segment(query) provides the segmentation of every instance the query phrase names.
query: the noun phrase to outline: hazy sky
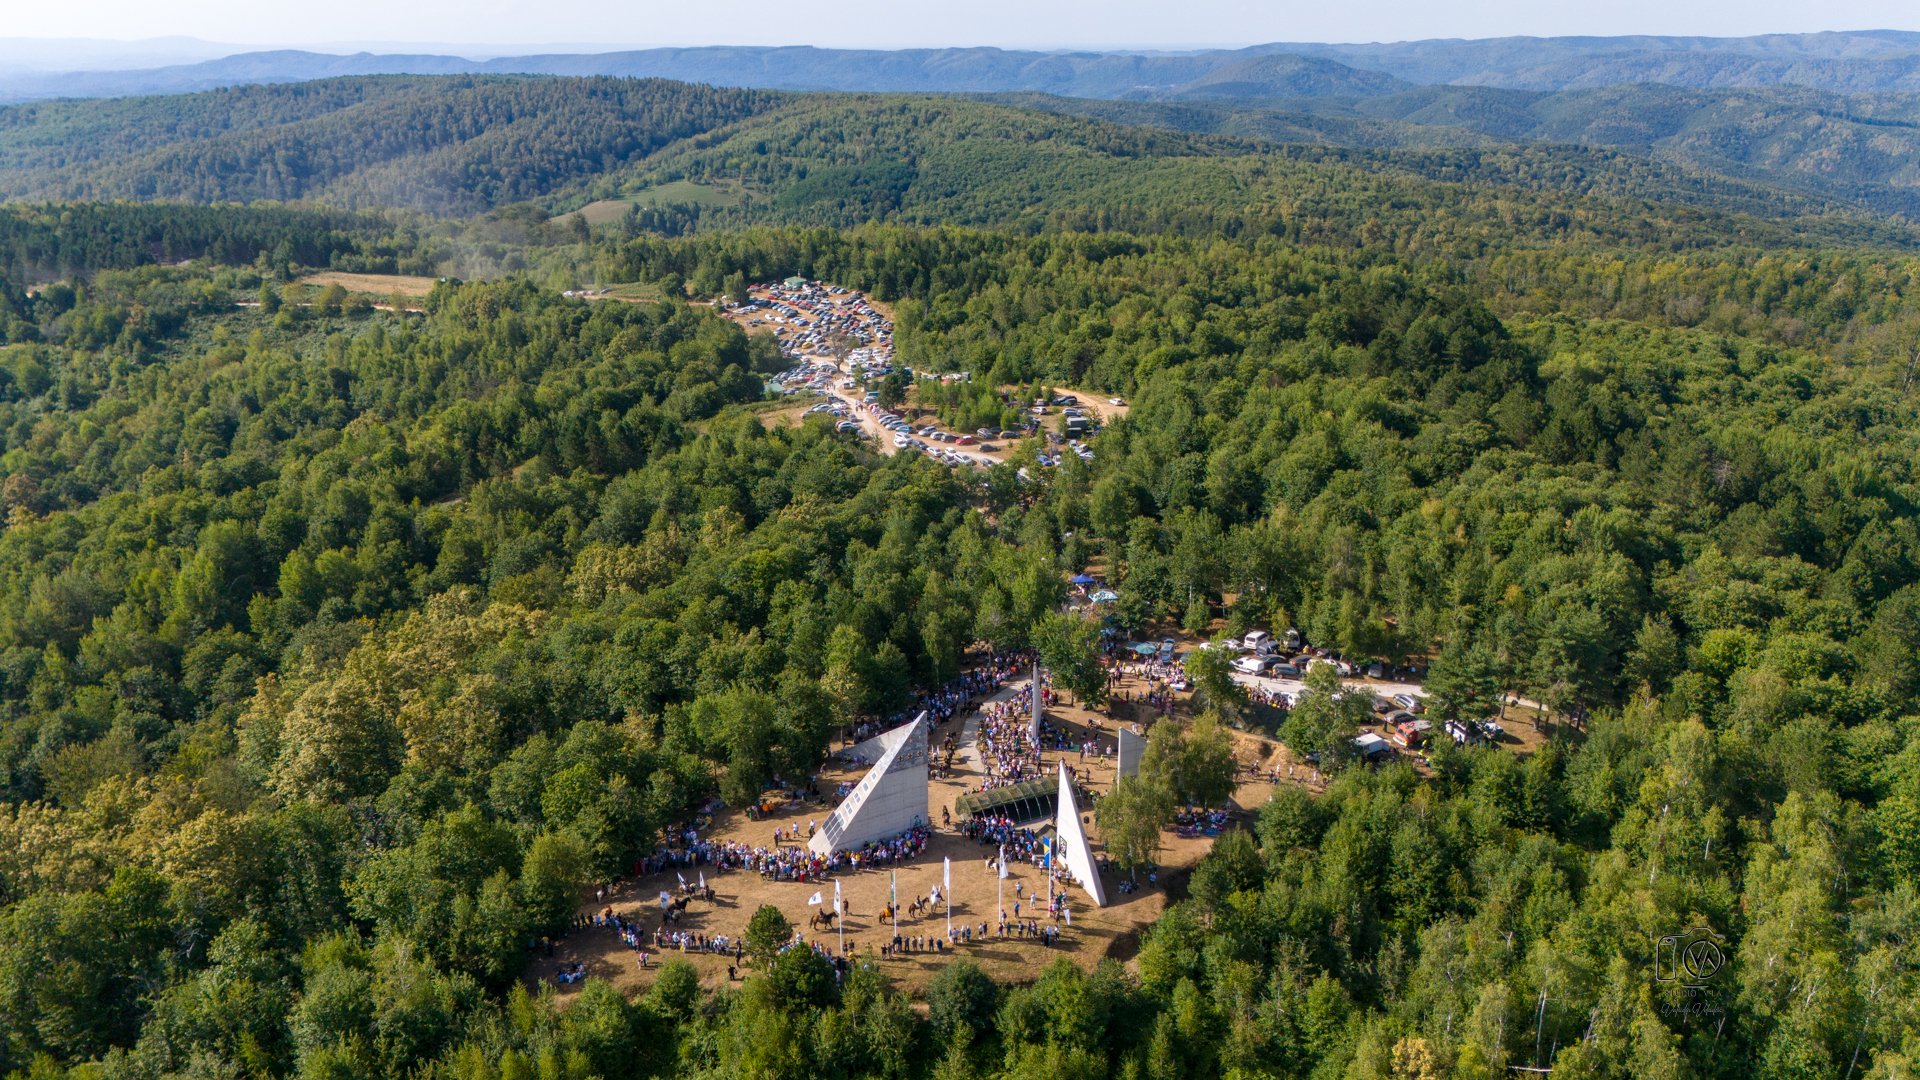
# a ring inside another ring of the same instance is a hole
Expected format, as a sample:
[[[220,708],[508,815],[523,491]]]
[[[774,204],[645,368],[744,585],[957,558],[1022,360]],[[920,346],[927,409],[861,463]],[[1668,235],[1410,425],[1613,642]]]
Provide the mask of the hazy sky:
[[[1350,0],[1346,2],[1211,0],[1153,3],[1136,0],[834,0],[828,3],[695,4],[658,2],[572,4],[541,0],[337,0],[321,5],[262,3],[252,0],[63,0],[58,3],[12,3],[1,35],[33,37],[140,38],[181,34],[221,42],[307,44],[342,41],[534,43],[598,41],[650,45],[730,44],[871,47],[994,45],[1006,47],[1171,48],[1287,41],[1366,42],[1442,37],[1645,34],[1739,36],[1764,33],[1876,29],[1920,30],[1920,3],[1911,0],[1626,0],[1575,3],[1534,0],[1470,0],[1461,4],[1428,0]]]

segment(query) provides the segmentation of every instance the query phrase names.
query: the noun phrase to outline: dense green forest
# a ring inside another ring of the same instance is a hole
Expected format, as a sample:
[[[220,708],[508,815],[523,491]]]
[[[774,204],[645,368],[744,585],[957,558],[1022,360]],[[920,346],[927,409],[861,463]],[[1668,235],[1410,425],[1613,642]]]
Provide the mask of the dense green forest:
[[[348,204],[36,203],[0,212],[0,1075],[31,1077],[849,1078],[1479,1080],[1537,1067],[1575,1078],[1900,1078],[1920,1059],[1920,268],[1907,224],[1601,152],[1552,149],[1344,150],[1145,129],[960,99],[766,94],[599,80],[584,111],[566,79],[369,80],[144,102],[39,104],[0,127],[7,160],[90,184],[139,170],[180,199],[320,195]],[[917,992],[864,963],[839,980],[799,949],[715,995],[673,965],[638,1000],[591,982],[564,1007],[523,983],[529,939],[567,926],[585,883],[618,872],[713,793],[736,805],[817,761],[841,720],[890,714],[955,673],[972,644],[1027,645],[1076,572],[1098,558],[1116,586],[1119,624],[1297,628],[1332,649],[1426,664],[1435,713],[1470,716],[1498,693],[1524,693],[1567,720],[1537,753],[1440,748],[1426,770],[1349,768],[1319,689],[1280,731],[1336,774],[1323,797],[1289,791],[1222,836],[1129,963],[1057,964],[1032,985],[999,985],[961,961]],[[1080,459],[1042,469],[1033,440],[1009,464],[971,473],[877,450],[827,423],[765,424],[765,379],[788,361],[699,300],[799,273],[891,302],[899,358],[919,372],[974,376],[914,392],[952,417],[1005,420],[997,386],[1069,386],[1130,402]],[[661,182],[725,180],[753,193],[734,207],[654,207],[596,227],[561,210]],[[319,268],[445,276],[412,314],[294,281]],[[1673,986],[1661,937],[1714,932],[1728,963],[1701,994]],[[93,140],[144,122],[154,133],[63,165],[46,124]],[[586,302],[558,291],[580,282],[652,284],[662,303]]]
[[[1428,86],[1380,96],[1245,94],[1222,100],[1165,102],[1110,101],[1027,94],[975,95],[982,99],[1109,121],[1275,141],[1361,148],[1486,146],[1492,144],[1535,144],[1561,155],[1609,147],[1637,158],[1639,167],[1681,190],[1690,187],[1775,189],[1777,197],[1827,200],[1888,213],[1914,213],[1910,179],[1920,97],[1909,93],[1843,95],[1793,86],[1707,90],[1643,83],[1545,93],[1485,86]]]
[[[779,355],[697,305],[568,301],[520,276],[435,289],[422,316],[312,306],[234,310],[234,298],[281,294],[267,265],[101,268],[62,285],[5,289],[15,340],[0,359],[7,529],[0,536],[1,815],[0,1054],[31,1076],[655,1076],[1486,1077],[1521,1063],[1592,1077],[1905,1075],[1916,1018],[1914,851],[1920,849],[1920,537],[1915,536],[1912,261],[1876,250],[1628,247],[1565,240],[1552,218],[1491,214],[1470,259],[1412,242],[1413,213],[1336,245],[1268,228],[1235,234],[790,228],[627,239],[614,227],[571,246],[642,281],[809,274],[895,297],[900,353],[917,368],[1126,394],[1134,409],[1032,490],[1003,468],[970,479],[913,456],[883,457],[823,424],[768,429],[750,411]],[[624,864],[707,791],[734,798],[817,758],[837,716],[884,713],[953,672],[968,642],[1021,643],[1095,553],[1119,579],[1121,615],[1295,626],[1347,652],[1430,658],[1441,708],[1518,690],[1588,719],[1524,761],[1501,749],[1436,754],[1433,773],[1349,771],[1320,799],[1284,797],[1221,841],[1131,966],[1056,967],[1031,987],[1000,987],[956,963],[916,1003],[864,966],[835,986],[802,950],[715,998],[674,968],[637,1002],[596,983],[563,1011],[520,988],[525,936],[565,923],[579,883]],[[1731,965],[1705,1019],[1656,979],[1656,939],[1700,924],[1725,936]]]
[[[1915,95],[1842,95],[1789,87],[1733,91],[1633,85],[1550,94],[1469,86],[1423,87],[1375,97],[1126,102],[1009,94],[951,97],[732,90],[660,80],[463,75],[355,77],[157,97],[44,102],[0,108],[0,197],[17,200],[124,199],[182,202],[317,200],[334,206],[466,216],[530,200],[557,211],[683,179],[745,181],[751,198],[702,227],[768,222],[852,225],[872,220],[1002,225],[1026,216],[1102,207],[1215,207],[1235,212],[1251,202],[1295,197],[1299,161],[1346,161],[1366,172],[1408,180],[1517,186],[1540,195],[1686,202],[1708,212],[1814,220],[1829,237],[1876,214],[1910,214]]]
[[[655,80],[522,78],[505,76],[347,78],[291,87],[252,87],[176,97],[24,105],[0,109],[0,193],[10,197],[70,199],[124,198],[195,202],[319,199],[346,206],[407,206],[435,213],[464,215],[550,193],[638,160],[669,144],[764,111],[784,97],[771,92],[721,89]],[[74,139],[96,139],[94,150],[77,152],[68,147]]]

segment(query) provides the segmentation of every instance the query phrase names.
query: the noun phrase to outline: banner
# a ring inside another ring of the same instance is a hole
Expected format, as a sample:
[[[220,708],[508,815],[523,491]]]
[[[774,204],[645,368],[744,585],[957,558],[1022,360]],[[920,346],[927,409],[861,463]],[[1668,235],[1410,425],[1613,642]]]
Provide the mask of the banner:
[[[808,905],[816,907],[823,903],[823,896],[822,892],[817,891],[809,898]]]
[[[951,888],[951,862],[950,857],[943,857],[943,886],[949,889]]]
[[[1002,879],[1009,877],[1006,862],[1006,855],[1004,845],[1000,845],[998,852],[998,876]]]
[[[844,911],[841,895],[841,889],[840,882],[837,878],[834,883],[835,887],[834,908],[836,915]]]

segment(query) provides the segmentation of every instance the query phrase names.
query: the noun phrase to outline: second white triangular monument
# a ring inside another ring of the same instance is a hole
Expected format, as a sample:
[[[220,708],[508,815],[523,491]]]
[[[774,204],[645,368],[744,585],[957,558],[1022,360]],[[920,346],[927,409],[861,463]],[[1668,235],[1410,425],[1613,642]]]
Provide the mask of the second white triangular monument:
[[[1146,740],[1132,731],[1130,726],[1122,725],[1117,730],[1117,758],[1115,779],[1138,775],[1142,755],[1146,745]]]
[[[1081,884],[1096,907],[1104,907],[1105,899],[1103,885],[1084,829],[1067,765],[1061,763],[1059,770],[1060,785],[1055,830],[1059,853],[1073,878]]]

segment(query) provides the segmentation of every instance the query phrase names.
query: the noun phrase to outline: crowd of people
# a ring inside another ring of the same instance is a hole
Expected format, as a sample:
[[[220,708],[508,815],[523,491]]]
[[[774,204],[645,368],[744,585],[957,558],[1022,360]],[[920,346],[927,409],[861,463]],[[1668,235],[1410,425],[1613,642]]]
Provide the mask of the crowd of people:
[[[1253,703],[1284,710],[1290,708],[1292,704],[1291,696],[1281,691],[1268,689],[1261,685],[1249,683],[1241,683],[1242,687],[1249,699]]]
[[[922,712],[927,712],[931,723],[937,725],[966,714],[979,699],[994,694],[1007,682],[1022,677],[1031,670],[1036,656],[1031,649],[993,649],[980,656],[976,665],[940,687],[930,691],[915,689],[913,705],[887,719],[863,723],[854,729],[852,742],[863,741],[879,733],[910,722]]]
[[[635,878],[675,871],[682,884],[681,899],[666,906],[669,913],[655,928],[644,927],[645,907],[629,917],[606,907],[575,919],[576,929],[612,929],[643,969],[661,952],[704,953],[741,961],[744,946],[738,936],[677,929],[671,916],[691,899],[713,896],[705,876],[730,870],[753,871],[767,881],[817,883],[862,870],[906,863],[923,854],[932,838],[926,825],[855,850],[820,855],[806,845],[818,828],[818,821],[776,825],[769,846],[699,835],[702,830],[683,824],[664,846],[632,863]],[[1022,685],[1001,701],[977,704],[1016,680],[1024,683],[1034,669],[1031,649],[988,652],[976,666],[934,691],[917,693],[913,708],[897,716],[863,725],[851,735],[858,741],[906,722],[924,710],[937,722],[964,716],[977,706],[981,714],[976,736],[983,790],[1034,778],[1042,772],[1042,752],[1079,753],[1082,762],[1108,753],[1096,722],[1086,735],[1043,721],[1037,744],[1031,733],[1032,695],[1038,691],[1044,705],[1054,704],[1054,693],[1043,671],[1041,686]],[[1027,892],[1024,881],[1011,881],[1011,912],[1000,910],[998,919],[952,926],[945,934],[903,934],[897,921],[877,949],[884,958],[922,952],[943,953],[981,938],[1027,937],[1049,947],[1056,943],[1062,918],[1071,926],[1064,870],[1046,866],[1045,847],[1035,830],[1016,825],[1009,817],[986,815],[965,820],[960,831],[997,851],[986,860],[990,871],[997,870],[995,856],[1045,869],[1061,882],[1044,903],[1037,889]],[[814,943],[798,932],[787,948],[811,948],[843,970],[856,943],[838,944],[829,935]],[[584,978],[585,966],[575,964],[556,973],[562,983]],[[950,735],[943,747],[950,755],[954,741]],[[687,882],[700,870],[698,888]],[[1056,925],[1044,925],[1042,911]]]
[[[819,882],[835,874],[908,861],[925,849],[931,831],[923,824],[886,840],[870,841],[857,849],[822,855],[810,850],[796,825],[790,830],[776,826],[773,847],[762,847],[735,840],[690,837],[679,851],[659,853],[647,861],[686,866],[712,866],[719,870],[744,870],[758,873],[766,881]],[[810,822],[806,836],[810,837],[816,827]]]

